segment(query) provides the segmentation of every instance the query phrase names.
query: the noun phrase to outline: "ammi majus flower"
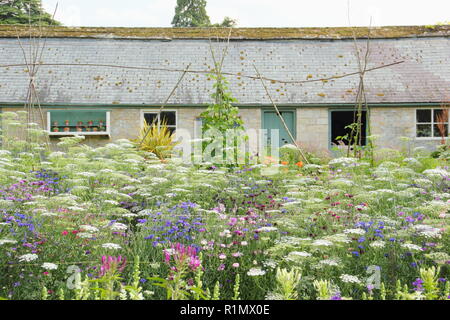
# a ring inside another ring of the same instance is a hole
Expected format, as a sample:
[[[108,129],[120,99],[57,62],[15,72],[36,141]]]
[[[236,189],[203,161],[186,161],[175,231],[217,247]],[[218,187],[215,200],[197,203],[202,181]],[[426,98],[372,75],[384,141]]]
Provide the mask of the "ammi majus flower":
[[[347,274],[342,274],[340,277],[341,281],[345,283],[350,283],[361,284],[361,280],[356,276],[351,275]]]
[[[123,248],[119,245],[114,243],[105,243],[101,245],[103,247],[101,248],[112,249],[117,250]]]
[[[30,262],[38,259],[38,255],[36,254],[27,254],[20,256],[19,259],[20,262]]]
[[[265,271],[260,268],[251,268],[247,273],[248,276],[261,276],[265,274],[267,272]]]

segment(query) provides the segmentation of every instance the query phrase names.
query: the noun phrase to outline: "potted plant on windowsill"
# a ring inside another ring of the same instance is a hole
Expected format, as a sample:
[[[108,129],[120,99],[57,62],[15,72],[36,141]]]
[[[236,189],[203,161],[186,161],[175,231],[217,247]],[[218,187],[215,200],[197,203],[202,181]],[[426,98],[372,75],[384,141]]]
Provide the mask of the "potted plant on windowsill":
[[[64,132],[70,132],[70,127],[64,127]]]
[[[52,131],[55,132],[59,132],[59,128],[57,127],[53,127]]]
[[[87,126],[93,126],[93,120],[89,120],[87,124],[89,125]]]
[[[77,126],[76,129],[77,132],[82,132],[83,131],[82,127]]]
[[[65,120],[65,122],[64,120],[65,126],[69,126],[70,125],[70,121],[69,120]]]

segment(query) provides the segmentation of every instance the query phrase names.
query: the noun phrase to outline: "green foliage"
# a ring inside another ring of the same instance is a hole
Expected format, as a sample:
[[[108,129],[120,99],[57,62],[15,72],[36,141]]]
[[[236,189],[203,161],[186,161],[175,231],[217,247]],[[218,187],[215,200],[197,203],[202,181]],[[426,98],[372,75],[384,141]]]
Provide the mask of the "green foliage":
[[[216,131],[221,137],[205,137],[215,139],[218,141],[213,141],[214,144],[224,147],[226,142],[224,138],[231,134],[231,130],[236,133],[244,130],[243,122],[239,115],[239,108],[232,105],[238,101],[234,98],[233,98],[228,87],[228,81],[221,73],[208,75],[216,81],[213,86],[214,92],[211,96],[214,101],[200,116],[203,122],[203,132],[212,132],[212,136]],[[234,160],[236,160],[239,155],[239,145],[247,137],[243,135],[233,137],[233,141],[232,146],[228,145],[225,147],[234,148]],[[208,145],[212,145],[210,141],[206,141],[203,146],[203,151]]]
[[[139,149],[145,151],[153,153],[160,159],[162,160],[171,156],[174,147],[179,143],[174,141],[174,136],[167,126],[164,120],[159,127],[158,123],[148,124],[145,120],[144,125],[139,134],[138,139],[132,140],[135,142]],[[144,138],[144,140],[141,145],[141,143]]]
[[[229,17],[225,17],[223,21],[220,23],[211,24],[211,22],[206,10],[206,0],[177,0],[177,5],[175,9],[175,14],[172,23],[172,27],[236,27],[237,21]]]
[[[206,0],[177,0],[177,5],[175,9],[175,15],[172,21],[172,27],[206,27],[210,26],[210,19],[206,11]]]
[[[450,145],[446,144],[442,144],[437,147],[437,149],[430,155],[434,158],[443,159],[441,160],[449,161],[450,159]]]
[[[58,21],[54,20],[50,14],[44,11],[41,0],[5,0],[0,3],[0,24],[10,24],[29,25],[27,24],[36,25],[61,25]]]
[[[234,129],[243,128],[243,121],[238,115],[239,111],[238,107],[233,106],[232,103],[236,103],[237,101],[231,94],[228,87],[228,82],[225,77],[221,75],[211,74],[210,77],[216,81],[213,86],[214,92],[211,96],[215,102],[209,105],[206,111],[201,114],[203,121],[204,130],[212,129],[216,129],[223,133],[224,133],[229,129]]]
[[[225,17],[222,23],[217,23],[210,26],[215,27],[225,27],[229,28],[236,27],[237,23],[237,20],[233,19],[229,17]]]

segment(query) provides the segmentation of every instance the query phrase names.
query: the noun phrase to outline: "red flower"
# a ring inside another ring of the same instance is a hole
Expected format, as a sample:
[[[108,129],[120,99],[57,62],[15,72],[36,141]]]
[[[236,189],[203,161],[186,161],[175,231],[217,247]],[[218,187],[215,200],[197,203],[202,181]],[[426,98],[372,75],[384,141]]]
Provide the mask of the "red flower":
[[[67,232],[66,230],[61,233],[61,234],[65,236],[66,235],[68,235],[68,230]]]

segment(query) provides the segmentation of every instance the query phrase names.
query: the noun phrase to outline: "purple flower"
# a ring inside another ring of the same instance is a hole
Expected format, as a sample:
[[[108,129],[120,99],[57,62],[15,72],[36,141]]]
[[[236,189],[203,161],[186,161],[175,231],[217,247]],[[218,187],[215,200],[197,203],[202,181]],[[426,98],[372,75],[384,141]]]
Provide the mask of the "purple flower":
[[[416,280],[412,283],[415,287],[414,290],[417,291],[423,291],[424,289],[423,290],[423,285],[424,281],[420,278],[416,278]]]

